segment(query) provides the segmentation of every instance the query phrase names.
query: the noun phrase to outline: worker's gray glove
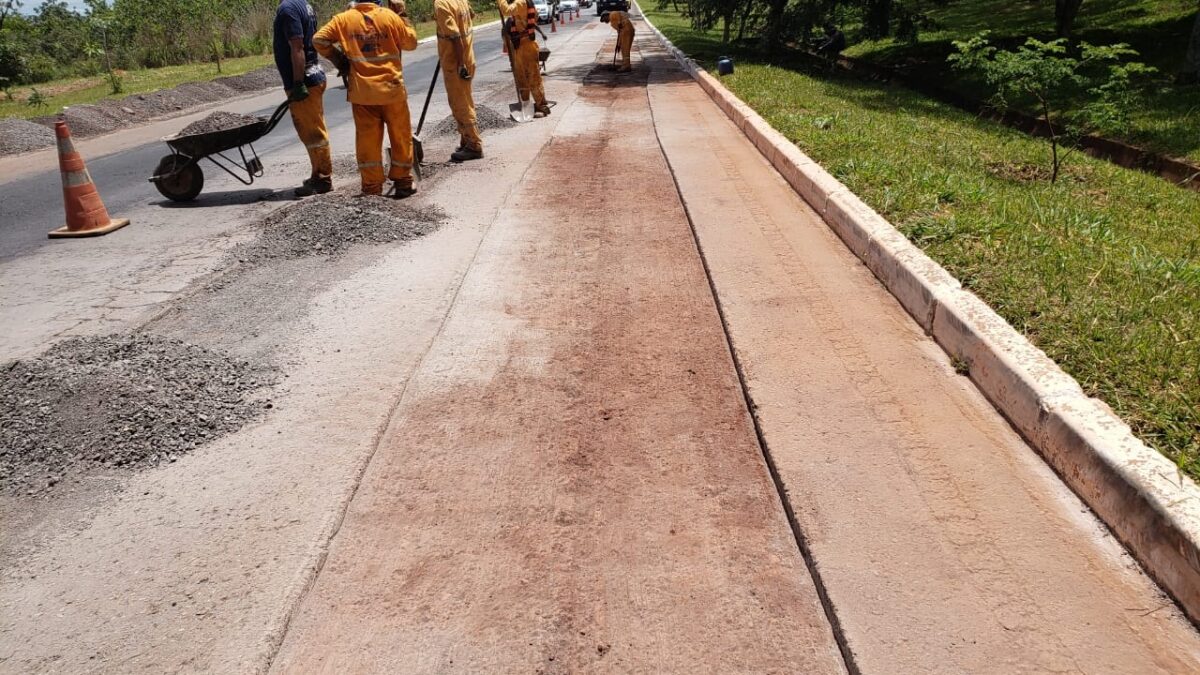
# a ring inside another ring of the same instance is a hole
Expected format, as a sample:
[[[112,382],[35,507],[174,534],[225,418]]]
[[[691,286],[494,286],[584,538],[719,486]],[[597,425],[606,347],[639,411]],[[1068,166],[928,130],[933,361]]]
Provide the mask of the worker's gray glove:
[[[288,92],[288,99],[292,102],[301,102],[308,98],[310,94],[309,90],[306,84],[302,81],[294,85]]]
[[[465,65],[463,65],[458,68],[458,76],[463,80],[471,80],[471,75],[469,71]]]

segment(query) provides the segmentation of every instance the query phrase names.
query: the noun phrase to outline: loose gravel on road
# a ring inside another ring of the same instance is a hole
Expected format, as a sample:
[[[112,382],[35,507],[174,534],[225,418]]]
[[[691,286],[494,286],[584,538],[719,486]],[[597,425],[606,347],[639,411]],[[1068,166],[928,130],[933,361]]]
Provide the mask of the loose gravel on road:
[[[517,124],[507,114],[503,114],[489,107],[480,105],[476,109],[476,122],[480,132],[511,127]],[[457,124],[453,116],[448,115],[431,128],[428,133],[428,137],[433,138],[457,133]]]
[[[87,137],[102,134],[127,127],[131,124],[164,117],[204,104],[228,100],[244,93],[277,87],[282,91],[276,70],[271,66],[240,75],[220,78],[210,81],[185,83],[172,88],[132,95],[119,99],[104,99],[96,103],[71,106],[66,109],[65,117],[74,137]],[[53,144],[54,138],[52,130],[58,115],[48,115],[26,121],[12,118],[0,120],[0,156],[33,150]],[[30,128],[40,126],[49,132],[43,135]]]
[[[236,430],[272,406],[262,395],[276,378],[276,371],[177,340],[146,335],[73,338],[54,345],[40,357],[3,364],[0,382],[0,492],[34,494],[58,484],[64,477],[102,468],[141,468],[167,461]]]
[[[0,155],[12,154],[37,149],[54,144],[54,132],[48,127],[22,119],[12,118],[0,119]]]
[[[241,114],[224,111],[215,111],[206,117],[191,123],[178,133],[178,137],[209,133],[237,128],[258,122],[258,118]]]
[[[336,255],[356,244],[380,244],[414,239],[434,231],[445,217],[437,208],[376,196],[361,196],[352,192],[339,191],[311,198],[273,213],[258,224],[261,230],[259,237],[234,249],[230,255],[243,263],[253,263],[282,258],[295,258],[313,255]]]

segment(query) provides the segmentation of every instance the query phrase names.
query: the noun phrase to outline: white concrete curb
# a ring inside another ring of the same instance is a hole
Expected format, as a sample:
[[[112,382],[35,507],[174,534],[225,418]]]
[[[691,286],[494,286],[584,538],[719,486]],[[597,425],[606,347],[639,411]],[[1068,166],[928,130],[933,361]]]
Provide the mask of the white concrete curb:
[[[903,307],[952,358],[964,362],[974,383],[1083,501],[1087,503],[1195,623],[1200,623],[1200,488],[1164,456],[1143,444],[1106,404],[1085,394],[1078,383],[1042,352],[889,223],[670,42],[647,18],[642,18],[666,48],[789,183],[801,195],[900,302]]]

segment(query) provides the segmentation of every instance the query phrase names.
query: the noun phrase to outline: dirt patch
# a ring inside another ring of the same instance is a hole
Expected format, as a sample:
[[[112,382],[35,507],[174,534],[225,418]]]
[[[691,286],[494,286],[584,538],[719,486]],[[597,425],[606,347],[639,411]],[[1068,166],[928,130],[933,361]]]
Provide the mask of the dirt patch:
[[[24,152],[49,146],[54,144],[55,140],[54,132],[50,128],[23,119],[11,118],[0,119],[0,155],[4,155]]]
[[[179,137],[223,131],[257,123],[259,118],[225,111],[215,111],[206,117],[189,124],[179,133]]]
[[[200,105],[229,99],[248,92],[281,87],[277,72],[273,65],[240,75],[220,78],[210,81],[185,83],[172,88],[132,95],[119,99],[107,99],[94,103],[67,107],[65,116],[74,137],[89,137],[125,128],[131,124],[170,116]],[[54,141],[52,130],[58,115],[36,117],[29,121],[6,119],[0,122],[9,126],[0,126],[0,156],[22,152],[52,145]],[[38,134],[25,125],[40,126],[51,130],[47,136]]]
[[[131,336],[116,335],[70,339],[59,343],[37,358],[5,363],[0,381],[0,491],[33,494],[53,487],[66,476],[104,468],[141,468],[167,461],[236,430],[272,406],[261,394],[275,379],[275,371],[176,340],[145,335]]]
[[[481,132],[490,130],[503,129],[517,125],[506,113],[503,114],[487,106],[477,105],[476,110],[476,123]],[[433,138],[445,135],[457,134],[457,124],[452,115],[448,115],[421,136]]]
[[[1031,182],[1049,182],[1052,175],[1052,170],[1050,166],[1027,162],[989,161],[984,164],[985,169],[990,175],[1005,180],[1024,183]],[[1068,180],[1074,182],[1086,182],[1092,172],[1084,167],[1070,166],[1060,166],[1058,180]]]
[[[434,231],[444,219],[442,211],[430,206],[416,206],[409,202],[374,196],[361,196],[352,191],[338,191],[312,198],[272,213],[259,224],[262,233],[254,240],[236,247],[230,254],[240,263],[252,263],[281,258],[294,258],[312,255],[336,255],[356,244],[380,244],[414,239]]]

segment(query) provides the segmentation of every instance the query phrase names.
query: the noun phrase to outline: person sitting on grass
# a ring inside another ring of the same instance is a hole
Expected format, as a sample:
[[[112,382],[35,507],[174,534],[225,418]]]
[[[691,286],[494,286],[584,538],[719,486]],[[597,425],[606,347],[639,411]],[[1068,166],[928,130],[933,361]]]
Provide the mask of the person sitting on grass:
[[[832,22],[826,22],[824,26],[825,42],[817,48],[817,54],[832,59],[836,60],[845,49],[847,45],[846,39],[844,33],[837,28]]]

